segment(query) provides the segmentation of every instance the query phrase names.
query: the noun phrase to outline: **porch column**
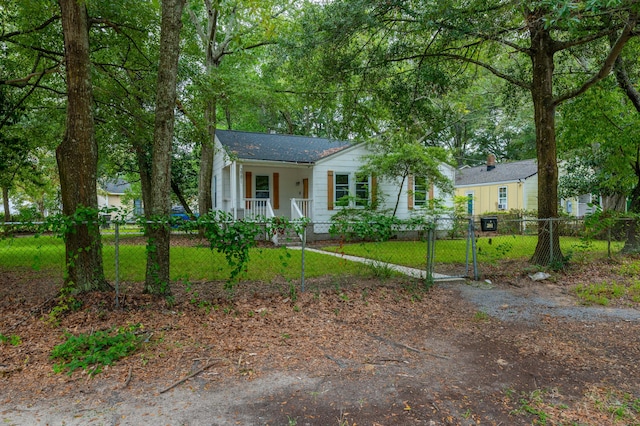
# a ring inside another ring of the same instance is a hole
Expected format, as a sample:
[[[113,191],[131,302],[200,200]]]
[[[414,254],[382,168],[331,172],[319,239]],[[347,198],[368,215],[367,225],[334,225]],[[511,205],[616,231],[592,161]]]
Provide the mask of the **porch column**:
[[[232,161],[230,168],[230,184],[231,200],[233,217],[234,221],[237,220],[237,165],[236,161]]]

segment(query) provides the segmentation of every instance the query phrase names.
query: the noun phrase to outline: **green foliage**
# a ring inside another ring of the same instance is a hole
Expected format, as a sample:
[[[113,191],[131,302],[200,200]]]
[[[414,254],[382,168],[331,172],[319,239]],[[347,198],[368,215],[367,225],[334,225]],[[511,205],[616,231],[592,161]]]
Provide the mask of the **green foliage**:
[[[366,209],[344,208],[332,216],[331,221],[331,226],[329,231],[332,236],[340,236],[348,241],[388,241],[394,234],[395,230],[401,221],[393,216],[382,213]]]
[[[61,318],[68,313],[76,311],[80,309],[82,305],[82,302],[74,296],[76,290],[73,282],[68,282],[60,291],[56,299],[56,303],[47,315],[46,318],[47,322],[54,326],[59,326]]]
[[[624,285],[616,283],[609,283],[605,281],[599,283],[583,284],[578,285],[574,290],[578,298],[580,298],[587,305],[595,304],[606,306],[610,303],[611,299],[615,299],[623,297],[627,291]]]
[[[21,344],[22,342],[20,336],[14,334],[10,335],[5,335],[1,333],[0,334],[0,344],[8,343],[9,344],[13,346],[17,346]]]
[[[479,322],[488,322],[490,319],[489,315],[486,312],[482,311],[476,311],[476,312],[473,317],[474,321]]]
[[[217,210],[200,217],[196,220],[181,225],[182,230],[202,232],[204,236],[208,241],[211,249],[223,254],[228,264],[231,268],[230,275],[226,287],[231,289],[242,277],[246,276],[251,250],[256,248],[260,237],[270,237],[276,235],[284,235],[288,229],[298,234],[302,233],[307,224],[307,220],[293,221],[283,217],[276,217],[260,221],[234,220],[230,213]],[[281,262],[286,263],[289,255],[284,257],[280,256]]]
[[[54,347],[50,355],[51,359],[60,361],[52,366],[55,373],[67,371],[70,376],[77,368],[85,370],[92,376],[102,371],[103,366],[111,365],[118,360],[135,352],[139,348],[140,340],[135,332],[143,327],[140,323],[125,327],[75,336],[70,333],[65,333],[66,341]]]
[[[537,418],[534,424],[545,425],[547,424],[547,420],[549,416],[543,409],[544,401],[543,397],[546,392],[542,390],[537,389],[527,394],[523,392],[518,401],[520,405],[520,407],[509,414],[522,414],[527,413],[536,416]]]

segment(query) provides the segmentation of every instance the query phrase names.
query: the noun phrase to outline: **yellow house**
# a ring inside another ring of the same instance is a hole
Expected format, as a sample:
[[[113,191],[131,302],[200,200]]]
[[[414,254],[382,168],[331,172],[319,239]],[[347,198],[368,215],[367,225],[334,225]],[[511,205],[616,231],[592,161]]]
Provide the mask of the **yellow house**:
[[[516,210],[536,211],[538,206],[538,185],[537,160],[534,159],[497,164],[495,156],[490,154],[485,165],[460,169],[456,171],[455,188],[455,195],[467,197],[467,213],[471,215],[478,215],[503,211]],[[581,217],[593,211],[591,195],[587,194],[578,197],[559,200],[559,207],[561,211],[574,216]],[[560,174],[564,173],[563,167],[559,167]]]
[[[537,168],[537,163],[535,159],[506,163],[496,164],[495,155],[489,155],[486,165],[461,169],[456,172],[455,189],[456,196],[463,196],[468,198],[467,213],[473,215],[483,214],[489,212],[508,211],[513,209],[526,210],[537,210],[538,197],[537,192],[538,181]]]

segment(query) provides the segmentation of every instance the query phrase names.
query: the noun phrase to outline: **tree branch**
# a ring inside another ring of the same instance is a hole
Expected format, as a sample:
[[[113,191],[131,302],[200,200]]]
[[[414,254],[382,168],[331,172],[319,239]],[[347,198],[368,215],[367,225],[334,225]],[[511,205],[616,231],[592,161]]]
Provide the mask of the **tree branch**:
[[[39,31],[45,28],[52,23],[60,19],[62,17],[59,15],[55,15],[48,19],[38,26],[31,29],[26,30],[22,31],[16,31],[0,35],[0,41],[6,41],[13,37],[28,34]]]
[[[478,60],[461,55],[448,53],[436,53],[429,56],[443,57],[457,60],[465,62],[471,63],[485,69],[490,72],[496,76],[505,80],[515,85],[527,90],[531,90],[531,86],[527,83],[501,71],[494,67],[488,64]]]
[[[628,40],[632,38],[633,31],[637,23],[638,16],[636,12],[630,13],[629,17],[621,34],[611,48],[608,55],[599,71],[588,80],[580,87],[556,98],[553,102],[556,106],[567,100],[575,97],[585,92],[587,89],[603,79],[610,73],[618,57]]]

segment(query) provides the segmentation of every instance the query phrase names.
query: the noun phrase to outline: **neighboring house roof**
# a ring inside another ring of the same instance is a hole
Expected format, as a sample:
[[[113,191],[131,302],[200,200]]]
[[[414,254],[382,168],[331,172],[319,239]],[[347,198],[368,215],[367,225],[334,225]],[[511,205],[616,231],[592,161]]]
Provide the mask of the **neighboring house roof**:
[[[101,183],[101,188],[106,192],[110,194],[124,194],[126,190],[130,189],[130,184],[126,181],[120,178],[110,179],[106,180]]]
[[[487,170],[487,165],[484,165],[470,168],[460,169],[456,171],[455,186],[470,185],[492,184],[496,183],[517,181],[526,179],[537,174],[537,160],[533,159],[507,163],[497,163],[493,169]]]
[[[216,136],[229,154],[233,154],[240,159],[293,162],[294,163],[312,163],[352,146],[350,142],[303,136],[256,133],[238,131],[216,130]]]

